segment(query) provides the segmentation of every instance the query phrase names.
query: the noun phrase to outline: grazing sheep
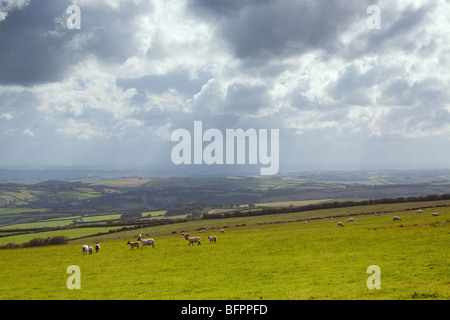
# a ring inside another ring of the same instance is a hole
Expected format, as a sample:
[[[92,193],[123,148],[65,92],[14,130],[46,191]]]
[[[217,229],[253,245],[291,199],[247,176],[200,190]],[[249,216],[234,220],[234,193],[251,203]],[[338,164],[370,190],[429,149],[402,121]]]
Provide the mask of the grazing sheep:
[[[203,229],[198,232],[203,233],[206,231],[204,230]]]
[[[133,249],[135,246],[138,250],[139,248],[139,243],[138,241],[132,242],[131,243],[130,241],[126,243],[128,244],[132,247],[129,249]]]
[[[398,220],[402,220],[400,217],[396,216],[394,216],[393,219],[393,221]]]
[[[150,238],[148,239],[142,239],[142,237],[140,233],[137,240],[138,241],[140,241],[142,245],[141,249],[147,246],[148,245],[152,245],[154,249],[155,245],[155,240]]]
[[[191,235],[188,233],[182,233],[183,237],[186,239]]]
[[[94,253],[93,252],[93,247],[92,246],[88,246],[89,255],[90,254]]]
[[[99,243],[96,243],[95,246],[96,253],[98,253],[100,251],[100,247]]]
[[[304,221],[305,224],[308,224],[308,221]]]
[[[347,223],[352,222],[354,222],[354,218],[349,218],[347,221]]]
[[[344,227],[344,224],[342,222],[338,222],[338,224],[337,225],[341,227]]]
[[[432,213],[432,216],[439,216],[439,214],[437,213]]]
[[[220,232],[225,233],[225,230],[223,229],[221,229]]]
[[[199,237],[188,237],[185,239],[189,241],[188,247],[189,246],[195,242],[197,242],[199,246],[200,244],[201,246],[201,241],[200,243],[201,238]]]
[[[417,213],[423,213],[423,210],[419,209],[418,211],[417,209]]]
[[[89,248],[88,244],[84,245],[82,247],[82,253],[85,254],[88,252]]]
[[[216,236],[208,236],[209,241],[210,239],[210,244],[212,242],[216,242],[217,238]]]

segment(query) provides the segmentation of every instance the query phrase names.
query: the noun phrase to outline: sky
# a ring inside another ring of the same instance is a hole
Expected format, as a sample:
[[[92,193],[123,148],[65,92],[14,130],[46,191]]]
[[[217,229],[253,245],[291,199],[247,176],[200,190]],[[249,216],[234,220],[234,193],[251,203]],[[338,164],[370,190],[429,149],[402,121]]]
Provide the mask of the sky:
[[[394,1],[358,0],[122,0],[1,0],[0,5],[0,167],[52,167],[141,168],[194,172],[200,168],[219,173],[223,169],[239,172],[254,169],[255,165],[246,164],[236,165],[175,165],[171,159],[171,152],[177,143],[171,140],[171,134],[180,127],[194,134],[194,121],[201,121],[204,129],[217,129],[225,134],[227,129],[279,129],[279,173],[310,170],[417,169],[450,168],[450,2],[443,0]],[[72,4],[79,8],[79,15],[67,10]],[[369,21],[379,21],[378,27],[369,27]],[[379,13],[367,10],[375,5]],[[77,20],[80,28],[73,28]]]

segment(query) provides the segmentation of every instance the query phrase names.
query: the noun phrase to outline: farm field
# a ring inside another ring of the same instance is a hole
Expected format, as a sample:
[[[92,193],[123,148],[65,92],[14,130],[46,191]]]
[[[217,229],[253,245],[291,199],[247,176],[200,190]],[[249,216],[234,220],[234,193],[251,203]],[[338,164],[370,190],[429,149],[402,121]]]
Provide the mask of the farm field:
[[[140,212],[146,218],[157,216],[151,212],[164,212],[165,217],[182,216],[200,216],[205,213],[223,213],[258,208],[299,206],[332,201],[339,201],[403,197],[407,198],[421,196],[450,194],[450,183],[447,178],[449,172],[425,173],[416,172],[405,175],[405,172],[391,173],[360,172],[346,173],[312,173],[308,175],[277,177],[279,178],[240,177],[164,178],[112,178],[98,179],[94,173],[92,180],[46,180],[28,184],[18,183],[8,178],[27,176],[21,171],[16,173],[0,170],[0,211],[0,229],[25,229],[63,227],[73,224],[83,224],[115,221],[122,214],[134,214]],[[48,174],[43,175],[48,178],[53,176]],[[37,172],[38,176],[46,172]]]
[[[249,300],[358,299],[434,299],[445,300],[450,298],[450,208],[429,208],[420,214],[413,210],[406,211],[397,206],[399,212],[361,215],[357,212],[370,212],[375,208],[342,208],[332,211],[326,210],[252,217],[194,221],[129,231],[74,241],[66,245],[18,249],[0,250],[0,299],[93,299],[155,299],[159,300],[198,299]],[[151,235],[156,241],[156,247],[132,251],[126,242],[135,240],[136,233]],[[81,289],[68,290],[66,284],[69,275],[66,271],[69,265],[79,265],[81,273]],[[378,265],[381,271],[381,289],[369,290],[366,284],[369,275],[365,272],[370,265]],[[102,248],[99,254],[81,255],[81,243],[100,241]],[[180,235],[183,230],[202,237],[202,244],[192,246]],[[335,217],[351,213],[356,221],[346,224],[346,217]],[[207,234],[218,236],[217,243],[208,243]],[[399,215],[403,221],[392,221],[392,215]],[[307,218],[323,218],[304,223]],[[338,220],[344,222],[344,227],[337,227]],[[431,212],[439,212],[440,216],[432,217]],[[217,230],[226,225],[224,234]],[[386,210],[397,205],[383,205]],[[206,233],[198,233],[199,228],[204,228]]]
[[[6,237],[0,237],[0,245],[5,245],[9,243],[14,243],[21,244],[25,242],[29,241],[35,238],[44,238],[56,236],[65,236],[69,238],[75,238],[87,236],[97,233],[106,232],[120,228],[121,227],[95,227],[91,228],[77,228],[62,230],[37,232],[22,234],[15,235],[12,233],[13,235]]]

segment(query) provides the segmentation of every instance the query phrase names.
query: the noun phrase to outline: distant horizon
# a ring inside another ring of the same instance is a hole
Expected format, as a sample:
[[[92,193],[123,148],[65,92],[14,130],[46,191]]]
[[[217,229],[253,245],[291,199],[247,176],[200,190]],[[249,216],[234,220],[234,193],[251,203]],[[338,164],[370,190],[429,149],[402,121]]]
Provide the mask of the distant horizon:
[[[131,166],[125,167],[96,165],[90,166],[85,166],[81,165],[77,166],[66,166],[62,165],[50,166],[35,166],[31,165],[11,166],[0,166],[0,170],[82,170],[115,171],[145,171],[160,170],[161,168],[164,170],[173,170],[188,173],[191,171],[200,171],[204,169],[211,169],[211,171],[224,172],[235,172],[236,174],[247,171],[253,171],[257,172],[258,165],[220,165],[215,167],[223,168],[223,170],[214,170],[212,166],[203,164],[201,165],[191,165],[188,171],[179,166],[169,164],[166,166],[155,167]],[[387,171],[450,171],[450,167],[363,167],[359,168],[341,167],[306,167],[308,168],[303,168],[283,170],[280,169],[280,173],[272,176],[276,176],[288,172],[319,172],[323,171],[344,172]],[[250,170],[247,168],[253,168]],[[266,177],[271,177],[270,175]]]
[[[432,175],[434,178],[429,181],[450,181],[450,168],[418,169],[409,168],[403,169],[338,169],[320,169],[302,170],[283,172],[273,176],[262,176],[258,174],[258,167],[254,172],[230,170],[226,171],[215,170],[210,172],[198,169],[191,172],[181,171],[175,172],[169,168],[167,170],[144,168],[109,168],[87,167],[72,167],[56,166],[54,167],[0,167],[0,181],[36,181],[59,180],[91,180],[124,179],[128,178],[147,179],[208,178],[239,177],[268,179],[298,176],[311,177],[314,175],[325,175],[342,174],[348,177],[352,177],[356,174],[381,174],[396,176],[409,175],[413,176]]]

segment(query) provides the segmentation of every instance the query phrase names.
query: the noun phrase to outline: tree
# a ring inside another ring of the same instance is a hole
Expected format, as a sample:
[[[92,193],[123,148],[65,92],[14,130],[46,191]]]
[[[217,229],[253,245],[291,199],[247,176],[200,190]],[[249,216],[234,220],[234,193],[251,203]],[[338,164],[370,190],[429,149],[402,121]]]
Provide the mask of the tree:
[[[130,212],[122,214],[120,219],[123,220],[137,220],[142,219],[142,213],[137,211],[133,212]]]

